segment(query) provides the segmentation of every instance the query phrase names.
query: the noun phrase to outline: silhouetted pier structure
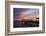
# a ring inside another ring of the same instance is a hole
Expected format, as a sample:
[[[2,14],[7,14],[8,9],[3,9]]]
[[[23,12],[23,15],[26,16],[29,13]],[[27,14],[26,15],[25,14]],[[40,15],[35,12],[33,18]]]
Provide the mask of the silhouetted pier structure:
[[[33,20],[22,20],[22,21],[16,20],[14,21],[13,25],[14,24],[14,28],[18,27],[19,28],[19,27],[39,27],[39,18],[35,18],[38,19],[36,21],[33,21]],[[38,20],[38,21],[37,21]]]

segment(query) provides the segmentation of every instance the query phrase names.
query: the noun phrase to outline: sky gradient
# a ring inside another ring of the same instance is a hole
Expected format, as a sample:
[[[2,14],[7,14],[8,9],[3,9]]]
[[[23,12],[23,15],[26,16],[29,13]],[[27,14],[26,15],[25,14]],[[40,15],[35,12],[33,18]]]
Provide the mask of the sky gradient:
[[[39,15],[39,9],[31,8],[13,8],[13,12],[14,16],[26,15],[31,15],[29,16],[34,15]]]

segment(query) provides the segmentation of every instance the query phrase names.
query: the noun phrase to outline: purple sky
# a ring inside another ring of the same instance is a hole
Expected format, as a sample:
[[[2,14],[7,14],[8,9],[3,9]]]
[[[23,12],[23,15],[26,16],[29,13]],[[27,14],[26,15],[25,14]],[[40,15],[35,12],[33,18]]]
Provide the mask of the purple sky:
[[[14,16],[18,16],[26,14],[27,15],[36,15],[37,14],[38,16],[39,12],[39,9],[31,8],[13,8],[13,12]]]

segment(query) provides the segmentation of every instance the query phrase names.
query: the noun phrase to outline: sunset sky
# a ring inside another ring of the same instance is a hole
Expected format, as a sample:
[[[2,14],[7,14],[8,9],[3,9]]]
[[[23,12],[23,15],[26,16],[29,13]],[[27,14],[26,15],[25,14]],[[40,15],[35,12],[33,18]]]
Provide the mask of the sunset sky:
[[[24,16],[24,18],[28,18],[31,19],[32,16],[34,17],[39,15],[39,9],[36,9],[36,8],[15,8],[13,9],[13,13],[15,18],[16,17],[16,18],[23,18],[22,16]],[[17,17],[17,16],[19,16]],[[21,17],[20,17],[21,16]]]
[[[25,15],[23,14],[28,15],[36,15],[36,12],[38,16],[39,12],[39,9],[27,8],[14,8],[13,11],[14,9],[13,13],[14,11],[14,16]]]

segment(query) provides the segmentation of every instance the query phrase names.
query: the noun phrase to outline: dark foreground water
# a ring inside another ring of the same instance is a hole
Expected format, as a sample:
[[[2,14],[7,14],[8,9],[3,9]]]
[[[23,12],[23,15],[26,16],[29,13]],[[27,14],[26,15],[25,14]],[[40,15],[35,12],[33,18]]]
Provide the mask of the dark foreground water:
[[[24,27],[39,27],[39,21],[13,21],[14,26],[13,24],[14,29],[15,28]]]

